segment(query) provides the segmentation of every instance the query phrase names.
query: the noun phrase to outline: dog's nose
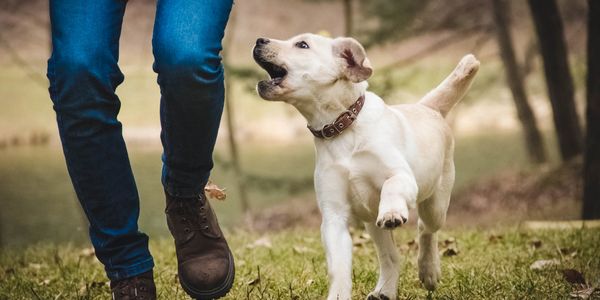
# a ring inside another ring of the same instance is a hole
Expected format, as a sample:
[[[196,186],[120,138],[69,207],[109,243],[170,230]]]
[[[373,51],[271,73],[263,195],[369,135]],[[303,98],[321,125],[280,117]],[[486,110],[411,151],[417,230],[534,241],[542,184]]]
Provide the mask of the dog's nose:
[[[265,38],[258,38],[256,41],[256,45],[265,45],[269,43],[270,42],[269,39]]]

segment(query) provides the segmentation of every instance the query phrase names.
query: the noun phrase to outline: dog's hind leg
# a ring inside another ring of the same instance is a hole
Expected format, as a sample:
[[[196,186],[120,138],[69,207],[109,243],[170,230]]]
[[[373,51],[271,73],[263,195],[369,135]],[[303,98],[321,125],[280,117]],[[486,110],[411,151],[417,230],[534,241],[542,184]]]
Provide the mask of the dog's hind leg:
[[[437,231],[442,227],[445,222],[447,209],[449,204],[451,192],[454,181],[454,163],[450,160],[446,165],[444,172],[436,190],[432,197],[418,204],[419,222],[418,220],[419,236],[419,252],[418,259],[419,277],[421,281],[428,290],[434,290],[436,287],[441,277],[441,271],[437,240]]]
[[[374,290],[367,296],[367,300],[392,299],[397,299],[397,286],[399,274],[399,264],[400,258],[393,239],[392,231],[381,229],[371,223],[365,223],[365,228],[370,235],[376,247],[380,269],[378,282]]]

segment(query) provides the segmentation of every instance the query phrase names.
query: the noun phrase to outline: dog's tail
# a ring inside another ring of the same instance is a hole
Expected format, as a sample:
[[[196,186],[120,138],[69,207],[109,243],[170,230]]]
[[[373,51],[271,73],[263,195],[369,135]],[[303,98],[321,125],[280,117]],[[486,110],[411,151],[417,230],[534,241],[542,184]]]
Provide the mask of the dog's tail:
[[[479,68],[480,63],[473,54],[465,55],[451,74],[438,86],[423,97],[419,102],[421,104],[429,107],[441,113],[445,117],[455,104],[461,100],[468,90]]]

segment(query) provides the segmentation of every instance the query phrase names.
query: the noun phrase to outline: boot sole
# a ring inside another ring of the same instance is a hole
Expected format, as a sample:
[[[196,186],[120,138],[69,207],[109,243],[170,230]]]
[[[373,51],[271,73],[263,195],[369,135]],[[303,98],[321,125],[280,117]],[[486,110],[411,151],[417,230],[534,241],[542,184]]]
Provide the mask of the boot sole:
[[[226,295],[232,288],[235,276],[235,269],[233,256],[230,251],[229,256],[230,261],[228,274],[225,280],[222,285],[207,291],[197,290],[185,283],[180,276],[178,276],[181,285],[184,291],[193,298],[197,300],[205,300],[218,299]]]

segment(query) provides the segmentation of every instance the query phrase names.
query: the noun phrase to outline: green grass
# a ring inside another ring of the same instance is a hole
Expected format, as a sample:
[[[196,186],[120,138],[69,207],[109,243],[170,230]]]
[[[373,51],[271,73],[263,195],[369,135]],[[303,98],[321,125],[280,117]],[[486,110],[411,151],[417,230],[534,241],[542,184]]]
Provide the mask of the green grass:
[[[414,237],[414,228],[396,230],[396,242],[402,254],[401,275],[399,281],[399,299],[421,299],[427,297],[431,299],[566,299],[572,290],[571,286],[563,277],[561,269],[574,269],[581,272],[590,284],[596,286],[600,284],[600,229],[531,232],[526,232],[513,228],[499,228],[492,231],[454,230],[441,233],[440,242],[452,236],[459,251],[457,256],[442,257],[443,279],[437,290],[429,295],[419,284],[416,268],[416,246],[406,246]],[[233,289],[226,299],[322,299],[327,292],[326,265],[318,233],[307,231],[288,231],[260,237],[252,233],[236,232],[227,234],[236,260],[236,280]],[[40,244],[21,250],[7,250],[0,254],[0,299],[109,299],[109,292],[102,266],[91,256],[82,254],[82,248],[66,245],[55,246],[47,244]],[[151,250],[155,257],[158,291],[161,299],[186,299],[176,280],[176,266],[174,249],[169,239],[151,241]],[[369,242],[355,246],[353,272],[353,299],[362,299],[375,285],[377,278],[377,264],[373,244]],[[535,261],[542,259],[558,259],[562,264],[542,271],[531,270],[529,266]],[[273,247],[250,247],[259,237],[269,239]],[[538,249],[531,244],[536,239],[542,243]],[[492,240],[491,235],[501,237]]]

